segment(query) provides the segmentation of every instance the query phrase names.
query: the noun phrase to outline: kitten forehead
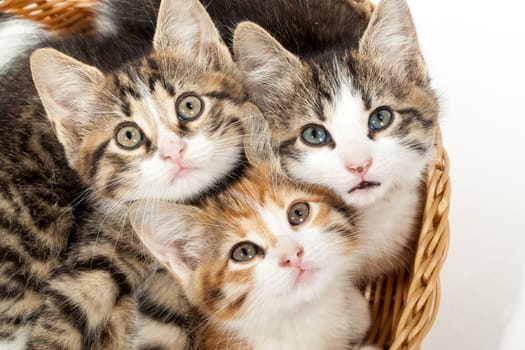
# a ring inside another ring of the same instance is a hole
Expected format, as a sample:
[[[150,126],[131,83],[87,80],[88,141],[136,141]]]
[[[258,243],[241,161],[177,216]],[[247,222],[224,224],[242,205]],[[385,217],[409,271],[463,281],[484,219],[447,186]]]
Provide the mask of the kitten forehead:
[[[275,247],[278,237],[290,231],[289,224],[286,219],[286,212],[284,208],[273,201],[267,201],[264,205],[257,208],[257,213],[261,218],[264,223],[268,233],[266,234],[273,238],[272,242],[272,246]]]
[[[136,75],[135,80],[138,87],[141,95],[141,99],[145,105],[150,116],[152,117],[160,132],[167,131],[164,126],[164,124],[161,120],[158,110],[152,95],[149,90],[145,85],[143,81]]]
[[[359,93],[351,88],[348,83],[342,83],[334,101],[333,110],[327,122],[329,129],[328,129],[338,144],[339,144],[343,141],[355,138],[366,139],[367,131],[366,124],[363,120],[363,115],[365,111],[363,103]]]

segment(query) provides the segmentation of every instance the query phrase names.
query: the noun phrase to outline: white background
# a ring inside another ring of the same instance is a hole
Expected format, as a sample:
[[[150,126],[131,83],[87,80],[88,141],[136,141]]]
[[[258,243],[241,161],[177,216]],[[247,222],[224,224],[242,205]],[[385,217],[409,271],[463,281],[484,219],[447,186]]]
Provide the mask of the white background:
[[[442,300],[437,321],[423,344],[423,350],[525,350],[525,108],[525,2],[508,0],[489,1],[485,0],[408,0],[417,28],[423,52],[442,101],[442,128],[445,146],[450,155],[453,196],[451,202],[451,248],[442,273]]]

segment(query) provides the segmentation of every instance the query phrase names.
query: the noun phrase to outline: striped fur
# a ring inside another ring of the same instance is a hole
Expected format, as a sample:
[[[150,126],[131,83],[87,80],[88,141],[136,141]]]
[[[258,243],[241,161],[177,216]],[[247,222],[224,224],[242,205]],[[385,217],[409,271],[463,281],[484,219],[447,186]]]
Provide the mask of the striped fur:
[[[349,204],[357,207],[363,219],[363,234],[369,248],[364,255],[368,262],[362,272],[363,277],[370,278],[399,267],[406,263],[411,257],[410,251],[419,219],[421,196],[420,188],[425,170],[434,154],[434,142],[439,106],[420,52],[415,29],[405,0],[384,0],[379,3],[366,28],[359,29],[361,38],[355,45],[342,43],[339,47],[307,55],[295,53],[284,47],[259,26],[249,22],[241,23],[235,32],[234,45],[235,56],[246,77],[248,89],[270,123],[273,135],[272,143],[281,155],[283,165],[289,176],[301,181],[323,185],[333,190]],[[309,145],[302,137],[305,128],[313,125],[323,128],[329,137],[324,145]],[[369,125],[371,116],[380,109],[391,111],[392,121],[385,129],[377,130]],[[361,167],[361,175],[366,163],[366,176],[361,177],[354,169]]]
[[[166,275],[133,234],[126,217],[126,204],[135,199],[151,200],[160,198],[181,201],[194,200],[203,194],[217,192],[241,174],[244,161],[244,144],[247,125],[259,112],[249,103],[236,66],[200,3],[180,0],[165,0],[163,5],[152,49],[137,44],[138,38],[126,38],[118,42],[110,38],[81,36],[77,38],[46,42],[31,57],[31,67],[24,56],[12,64],[0,83],[0,158],[2,163],[0,187],[0,346],[36,349],[125,349],[150,346],[133,340],[132,333],[142,334],[163,305],[162,293],[148,292],[149,282],[154,289],[166,279]],[[185,141],[184,166],[195,168],[182,175],[166,156],[161,157],[161,137]],[[198,119],[183,123],[175,112],[177,99],[189,92],[200,98],[204,108]],[[140,126],[144,137],[139,146],[128,150],[118,146],[115,135],[122,123]],[[180,331],[176,318],[169,316],[164,323],[175,332]],[[173,313],[167,304],[168,315]]]
[[[247,170],[243,178],[216,196],[204,198],[195,206],[166,203],[137,203],[132,206],[130,216],[136,231],[153,253],[178,279],[195,311],[190,329],[193,349],[238,349],[249,350],[276,349],[335,350],[349,349],[362,341],[370,323],[368,305],[360,291],[353,286],[351,277],[359,270],[359,265],[353,257],[362,247],[354,212],[346,207],[340,199],[321,187],[295,184],[274,170],[269,161],[262,161]],[[232,261],[232,250],[238,243],[250,241],[261,249],[253,260],[242,262]],[[287,218],[292,206],[297,202],[308,203],[311,212],[302,224],[293,227]],[[295,255],[298,248],[301,252],[302,266],[307,272],[304,278],[299,276],[299,267],[287,264],[286,259]],[[180,297],[175,291],[173,298]]]

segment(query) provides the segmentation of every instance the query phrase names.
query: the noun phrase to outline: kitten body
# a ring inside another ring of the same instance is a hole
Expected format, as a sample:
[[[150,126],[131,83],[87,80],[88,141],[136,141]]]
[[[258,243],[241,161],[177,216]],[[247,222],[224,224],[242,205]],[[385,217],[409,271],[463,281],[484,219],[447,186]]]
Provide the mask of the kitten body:
[[[200,4],[166,0],[152,46],[143,47],[141,38],[131,37],[119,42],[115,38],[82,36],[70,39],[45,41],[31,57],[31,67],[24,57],[9,65],[0,84],[0,158],[2,162],[0,188],[0,337],[7,348],[17,347],[35,349],[77,348],[128,349],[135,316],[136,298],[159,267],[133,236],[126,215],[127,202],[138,199],[152,200],[160,198],[181,201],[191,200],[208,191],[214,192],[240,175],[244,160],[245,123],[258,111],[247,101],[239,74],[228,51]]]

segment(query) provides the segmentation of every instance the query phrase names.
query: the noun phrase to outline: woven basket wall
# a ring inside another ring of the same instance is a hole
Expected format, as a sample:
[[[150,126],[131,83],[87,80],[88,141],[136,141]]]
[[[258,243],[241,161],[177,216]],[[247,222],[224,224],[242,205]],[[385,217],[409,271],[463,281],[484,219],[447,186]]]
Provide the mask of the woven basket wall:
[[[400,271],[392,276],[382,278],[366,287],[365,292],[370,302],[373,319],[373,325],[370,331],[368,342],[391,350],[417,350],[431,327],[437,314],[440,297],[440,287],[439,274],[447,253],[449,241],[449,231],[448,216],[451,187],[449,181],[449,161],[441,143],[441,135],[438,131],[436,139],[438,152],[435,160],[427,169],[426,194],[426,201],[423,209],[420,235],[414,260],[409,271]],[[39,0],[35,1],[19,0],[0,0],[0,11],[6,12],[42,23],[50,30],[68,33],[88,30],[90,26],[90,17],[95,0]]]

